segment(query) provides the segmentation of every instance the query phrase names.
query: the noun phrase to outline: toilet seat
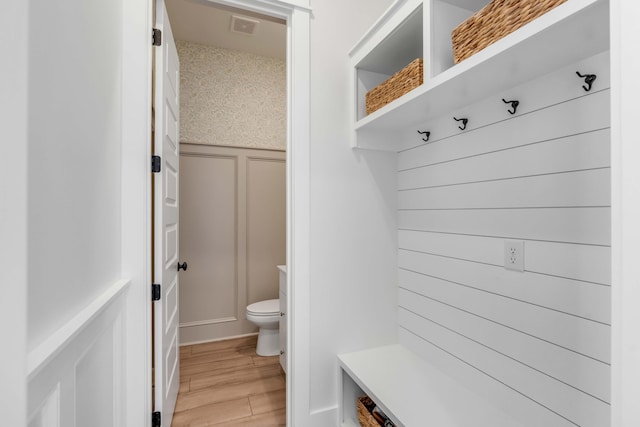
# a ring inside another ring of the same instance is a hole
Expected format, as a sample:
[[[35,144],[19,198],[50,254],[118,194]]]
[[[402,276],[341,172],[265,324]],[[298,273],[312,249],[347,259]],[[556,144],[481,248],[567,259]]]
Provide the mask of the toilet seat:
[[[270,316],[279,315],[280,311],[279,303],[279,299],[271,299],[257,302],[249,305],[246,310],[249,315],[256,316]]]

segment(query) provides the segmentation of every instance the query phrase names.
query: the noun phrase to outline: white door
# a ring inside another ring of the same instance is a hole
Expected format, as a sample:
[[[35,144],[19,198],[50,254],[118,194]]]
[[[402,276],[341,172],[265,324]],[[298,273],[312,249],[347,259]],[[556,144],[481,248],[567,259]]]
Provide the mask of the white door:
[[[154,412],[161,412],[162,426],[169,426],[173,415],[179,386],[178,285],[178,227],[179,131],[179,63],[175,44],[163,0],[156,0],[156,21],[155,28],[161,30],[161,45],[155,48],[155,119],[154,154],[161,157],[161,165],[160,172],[155,174],[154,189],[154,283],[161,285],[160,300],[154,302],[154,351],[155,389]]]

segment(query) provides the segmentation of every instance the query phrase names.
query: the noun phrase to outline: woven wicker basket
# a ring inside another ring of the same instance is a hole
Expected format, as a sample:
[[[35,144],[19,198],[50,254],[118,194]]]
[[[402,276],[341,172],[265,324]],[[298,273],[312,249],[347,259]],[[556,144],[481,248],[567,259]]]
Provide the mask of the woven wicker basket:
[[[423,83],[423,60],[419,58],[413,61],[407,66],[373,89],[366,94],[366,113],[370,114],[417,87]]]
[[[462,61],[542,15],[568,0],[492,0],[489,4],[453,30],[452,39],[455,63]]]
[[[357,407],[358,419],[362,427],[380,427],[380,425],[373,416],[367,408],[367,406],[375,405],[368,396],[363,396],[357,399]]]

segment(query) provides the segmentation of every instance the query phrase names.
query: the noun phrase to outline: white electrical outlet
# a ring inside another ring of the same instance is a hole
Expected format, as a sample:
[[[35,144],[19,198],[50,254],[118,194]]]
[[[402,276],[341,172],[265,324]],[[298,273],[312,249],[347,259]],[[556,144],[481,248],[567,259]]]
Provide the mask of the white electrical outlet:
[[[524,272],[524,241],[514,240],[505,240],[504,245],[504,267],[509,270]]]

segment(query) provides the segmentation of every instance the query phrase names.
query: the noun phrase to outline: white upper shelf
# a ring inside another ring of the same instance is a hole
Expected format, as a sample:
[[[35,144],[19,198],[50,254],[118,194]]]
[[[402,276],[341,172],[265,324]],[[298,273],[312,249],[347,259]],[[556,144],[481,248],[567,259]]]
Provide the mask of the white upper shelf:
[[[467,59],[430,79],[426,79],[424,84],[375,112],[355,122],[356,146],[364,148],[375,147],[379,149],[385,145],[381,139],[391,138],[398,131],[458,109],[463,106],[518,85],[559,68],[609,49],[609,0],[570,0]],[[389,151],[395,149],[389,145]]]

